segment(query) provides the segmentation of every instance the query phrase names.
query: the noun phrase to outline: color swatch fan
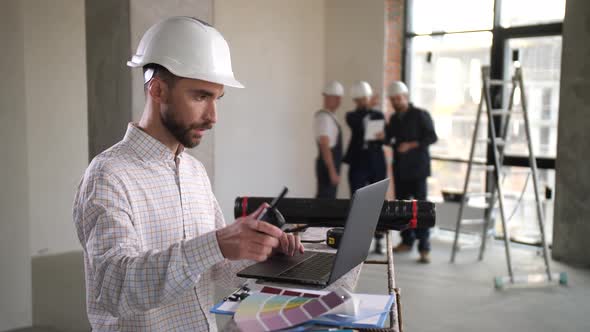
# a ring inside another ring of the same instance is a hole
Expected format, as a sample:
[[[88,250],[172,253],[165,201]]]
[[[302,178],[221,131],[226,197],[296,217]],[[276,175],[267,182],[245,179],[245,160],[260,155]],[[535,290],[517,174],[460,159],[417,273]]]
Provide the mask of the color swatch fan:
[[[234,317],[235,321],[239,328],[245,331],[271,331],[289,328],[319,317],[324,314],[350,300],[352,296],[344,290],[340,289],[321,296],[314,298],[268,294],[269,293],[256,293],[249,296],[241,303]]]

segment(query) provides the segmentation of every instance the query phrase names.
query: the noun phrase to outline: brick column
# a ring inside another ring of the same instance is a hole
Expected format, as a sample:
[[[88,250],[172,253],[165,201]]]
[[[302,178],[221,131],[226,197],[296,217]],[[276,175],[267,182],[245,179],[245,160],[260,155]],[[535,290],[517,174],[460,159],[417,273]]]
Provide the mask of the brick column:
[[[405,21],[404,17],[405,11],[405,0],[385,0],[386,18],[386,30],[385,34],[386,38],[385,59],[385,64],[384,68],[385,72],[384,87],[383,91],[387,92],[387,88],[391,82],[401,79],[402,69],[402,56],[404,41],[404,29]],[[386,117],[393,111],[386,95],[385,107]]]

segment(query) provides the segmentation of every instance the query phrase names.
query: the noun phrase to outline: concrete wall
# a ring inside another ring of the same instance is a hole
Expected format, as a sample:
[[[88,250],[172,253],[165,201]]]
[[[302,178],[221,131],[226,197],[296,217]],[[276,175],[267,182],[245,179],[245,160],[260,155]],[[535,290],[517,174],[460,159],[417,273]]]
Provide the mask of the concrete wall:
[[[350,96],[350,88],[354,81],[364,80],[370,83],[376,93],[383,95],[381,90],[384,82],[385,44],[385,1],[325,0],[325,64],[324,68],[326,80],[339,80],[345,87],[345,94],[342,105],[338,112],[338,117],[344,129],[344,144],[348,145],[350,132],[344,120],[346,111],[354,109],[354,105]],[[338,197],[350,197],[350,188],[348,182],[348,168],[344,167],[341,174],[341,182]]]
[[[29,183],[28,189],[30,204],[30,254],[57,253],[80,249],[72,222],[71,214],[73,198],[79,181],[87,164],[88,154],[88,143],[86,78],[84,12],[84,0],[57,0],[49,2],[32,0],[22,1],[23,8],[25,67],[28,169]]]
[[[173,0],[169,1],[153,0],[128,0],[130,7],[130,44],[128,58],[134,53],[141,38],[146,30],[152,25],[162,19],[171,16],[181,15],[186,16],[191,16],[207,22],[212,22],[213,18],[213,0]],[[124,68],[131,72],[132,78],[131,94],[132,116],[133,121],[138,121],[141,116],[145,102],[145,96],[143,88],[143,77],[141,69]],[[188,151],[194,156],[203,163],[213,183],[214,180],[214,149],[215,147],[214,132],[209,131],[199,146]],[[124,66],[126,60],[121,64]]]
[[[590,37],[590,26],[588,22],[588,14],[590,10],[590,2],[584,1],[567,1],[563,33],[563,47],[561,77],[561,87],[556,168],[556,188],[553,245],[553,257],[575,265],[590,266],[590,257],[588,253],[588,240],[590,236],[590,224],[586,218],[590,213],[590,173],[588,169],[590,158],[590,145],[584,143],[590,141],[588,109],[590,102],[590,46],[587,41]],[[576,52],[565,52],[574,48]]]
[[[131,119],[131,72],[125,64],[129,56],[130,43],[129,8],[129,2],[120,0],[85,0],[85,18],[87,74],[88,112],[89,160],[116,143],[121,140]]]
[[[20,0],[5,0],[0,2],[0,42],[3,46],[0,55],[0,72],[4,76],[0,83],[0,156],[0,189],[0,245],[0,324],[0,331],[29,325],[31,320],[31,276],[28,217],[29,213],[27,150],[27,133],[25,103],[25,79],[22,10]]]
[[[219,104],[218,122],[215,132],[215,192],[228,222],[233,221],[233,201],[237,195],[275,196],[285,184],[290,188],[290,197],[309,197],[315,195],[315,178],[313,167],[316,150],[312,132],[312,117],[314,112],[321,107],[321,90],[324,80],[324,5],[323,1],[217,0],[215,4],[215,15],[214,24],[229,42],[236,77],[245,85],[245,89],[228,88],[224,97]]]

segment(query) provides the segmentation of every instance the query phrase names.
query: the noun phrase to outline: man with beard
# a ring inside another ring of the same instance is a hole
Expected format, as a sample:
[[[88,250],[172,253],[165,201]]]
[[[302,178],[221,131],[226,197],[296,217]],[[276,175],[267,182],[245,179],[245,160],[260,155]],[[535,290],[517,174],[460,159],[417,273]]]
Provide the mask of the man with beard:
[[[130,124],[123,140],[94,158],[81,181],[75,200],[73,215],[78,236],[84,251],[88,317],[94,331],[195,331],[216,330],[215,318],[208,312],[213,304],[214,281],[223,281],[226,288],[238,284],[235,272],[253,261],[263,261],[276,250],[289,255],[304,251],[298,239],[257,218],[264,205],[251,215],[238,219],[227,227],[202,164],[183,150],[198,146],[205,133],[217,122],[216,101],[223,96],[225,86],[243,88],[233,75],[228,44],[220,33],[208,24],[190,17],[173,17],[155,24],[144,34],[136,53],[128,63],[129,67],[142,67],[144,72],[146,99],[143,115],[137,124]]]
[[[407,86],[403,82],[397,81],[391,84],[389,88],[389,97],[395,112],[391,115],[390,120],[386,128],[386,140],[391,143],[393,150],[393,174],[396,199],[406,199],[427,200],[427,177],[431,174],[429,146],[437,141],[437,137],[432,119],[428,112],[409,103]],[[412,249],[414,241],[419,239],[418,248],[420,254],[419,263],[430,263],[429,254],[430,250],[429,229],[424,229],[410,229],[401,232],[402,242],[392,250],[397,253],[408,252]]]

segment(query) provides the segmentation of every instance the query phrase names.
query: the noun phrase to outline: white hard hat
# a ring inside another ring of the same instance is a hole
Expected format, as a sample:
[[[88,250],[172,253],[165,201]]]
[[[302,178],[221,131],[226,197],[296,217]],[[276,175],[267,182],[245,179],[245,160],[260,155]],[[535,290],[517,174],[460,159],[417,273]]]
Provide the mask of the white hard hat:
[[[373,93],[371,86],[365,81],[359,81],[354,83],[351,89],[351,94],[353,99],[365,97],[370,97],[374,94]]]
[[[329,81],[325,86],[323,90],[323,94],[331,96],[343,96],[344,92],[344,90],[343,86],[340,82],[336,81]]]
[[[392,83],[391,83],[388,89],[388,96],[393,97],[400,94],[408,94],[408,89],[405,83],[404,83],[400,81],[396,81]]]
[[[244,86],[234,78],[231,63],[229,46],[221,34],[214,28],[206,23],[191,17],[178,16],[165,19],[155,24],[146,31],[140,42],[135,55],[126,64],[131,67],[141,67],[151,63],[163,66],[173,74],[180,77],[197,79],[232,87],[243,88]]]

